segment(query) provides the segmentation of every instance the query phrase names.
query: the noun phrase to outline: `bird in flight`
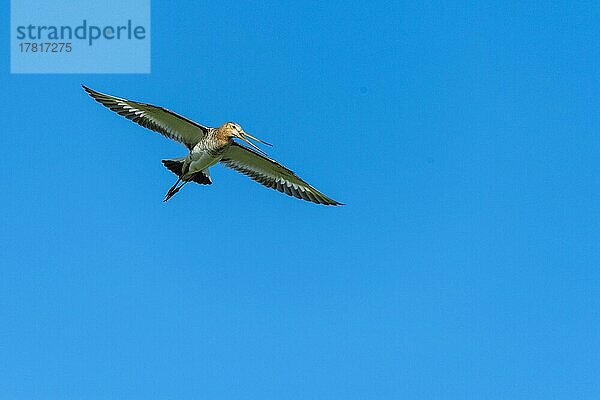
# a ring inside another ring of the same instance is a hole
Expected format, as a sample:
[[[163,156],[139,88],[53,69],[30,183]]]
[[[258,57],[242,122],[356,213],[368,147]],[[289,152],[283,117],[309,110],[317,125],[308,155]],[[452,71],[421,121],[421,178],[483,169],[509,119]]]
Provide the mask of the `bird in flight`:
[[[189,151],[188,156],[162,160],[163,165],[178,176],[177,182],[168,190],[163,201],[167,201],[189,182],[207,185],[212,184],[209,168],[219,162],[224,165],[246,175],[260,184],[297,198],[324,205],[343,205],[328,197],[304,181],[286,167],[271,159],[254,143],[249,139],[271,146],[271,145],[245,132],[237,123],[227,122],[217,128],[206,127],[162,107],[128,100],[101,93],[82,85],[83,89],[95,100],[111,110],[144,127],[157,132],[186,146]],[[233,139],[239,139],[247,143],[250,147],[239,144]]]

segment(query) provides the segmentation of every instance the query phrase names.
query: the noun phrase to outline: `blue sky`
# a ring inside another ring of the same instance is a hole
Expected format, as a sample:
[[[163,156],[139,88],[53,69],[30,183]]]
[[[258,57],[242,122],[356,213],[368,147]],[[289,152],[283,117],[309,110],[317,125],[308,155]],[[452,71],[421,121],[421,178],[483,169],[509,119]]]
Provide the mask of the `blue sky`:
[[[152,3],[152,73],[148,75],[10,75],[8,49],[0,60],[3,110],[0,255],[0,397],[14,399],[204,398],[223,399],[466,399],[593,399],[600,393],[599,308],[600,272],[598,187],[600,182],[599,7],[590,3],[516,4],[368,2],[268,2],[247,4],[190,1],[171,4]],[[81,83],[103,92],[165,106],[209,126],[232,120],[276,146],[268,153],[346,207],[328,208],[289,198],[219,166],[212,169],[213,186],[189,185],[166,204],[160,202],[175,178],[159,160],[184,155],[186,149],[105,110],[80,90]]]

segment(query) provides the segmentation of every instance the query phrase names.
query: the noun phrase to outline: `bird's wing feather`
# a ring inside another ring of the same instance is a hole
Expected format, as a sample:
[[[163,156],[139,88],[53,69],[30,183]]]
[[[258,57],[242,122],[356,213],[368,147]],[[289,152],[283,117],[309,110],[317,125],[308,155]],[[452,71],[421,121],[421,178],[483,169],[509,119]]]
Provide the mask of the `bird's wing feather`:
[[[82,85],[84,89],[92,98],[113,111],[133,121],[142,126],[162,134],[185,145],[191,149],[207,134],[208,128],[162,107],[132,101],[97,92]]]
[[[290,170],[277,162],[262,155],[249,148],[236,143],[232,143],[225,152],[220,162],[233,169],[246,175],[252,179],[263,185],[277,190],[288,195],[309,201],[319,204],[330,205],[339,205],[343,204],[333,200],[317,190],[301,179]]]

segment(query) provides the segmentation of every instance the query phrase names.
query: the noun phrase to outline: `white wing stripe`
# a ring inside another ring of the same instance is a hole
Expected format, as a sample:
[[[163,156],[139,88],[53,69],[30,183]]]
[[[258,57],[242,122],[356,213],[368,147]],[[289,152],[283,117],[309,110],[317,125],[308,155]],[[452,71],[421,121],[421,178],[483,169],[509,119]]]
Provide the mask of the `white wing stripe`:
[[[339,205],[341,204],[329,198],[305,182],[287,168],[273,160],[263,156],[248,148],[233,142],[226,151],[221,161],[226,165],[248,176],[252,179],[266,186],[277,190],[288,195],[292,196],[319,204],[332,205]]]
[[[160,133],[167,137],[178,141],[184,144],[190,149],[194,147],[208,132],[208,128],[162,107],[155,106],[148,104],[135,102],[108,95],[94,91],[84,86],[85,90],[92,98],[113,111],[131,120],[144,127]]]

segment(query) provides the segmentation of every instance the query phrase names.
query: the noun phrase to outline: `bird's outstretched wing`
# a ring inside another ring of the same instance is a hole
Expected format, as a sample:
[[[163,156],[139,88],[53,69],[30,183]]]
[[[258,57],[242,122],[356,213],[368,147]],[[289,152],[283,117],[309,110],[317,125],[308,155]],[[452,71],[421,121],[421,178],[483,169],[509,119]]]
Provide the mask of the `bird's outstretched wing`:
[[[208,128],[162,107],[131,101],[124,99],[97,92],[82,85],[83,89],[94,99],[111,110],[131,120],[144,127],[162,134],[183,144],[191,150],[207,133]]]
[[[273,160],[263,156],[251,149],[233,142],[225,152],[221,162],[231,168],[246,175],[252,179],[263,185],[277,190],[288,195],[309,201],[319,204],[330,205],[342,205],[342,204],[328,197],[311,186],[297,176],[290,170]]]

